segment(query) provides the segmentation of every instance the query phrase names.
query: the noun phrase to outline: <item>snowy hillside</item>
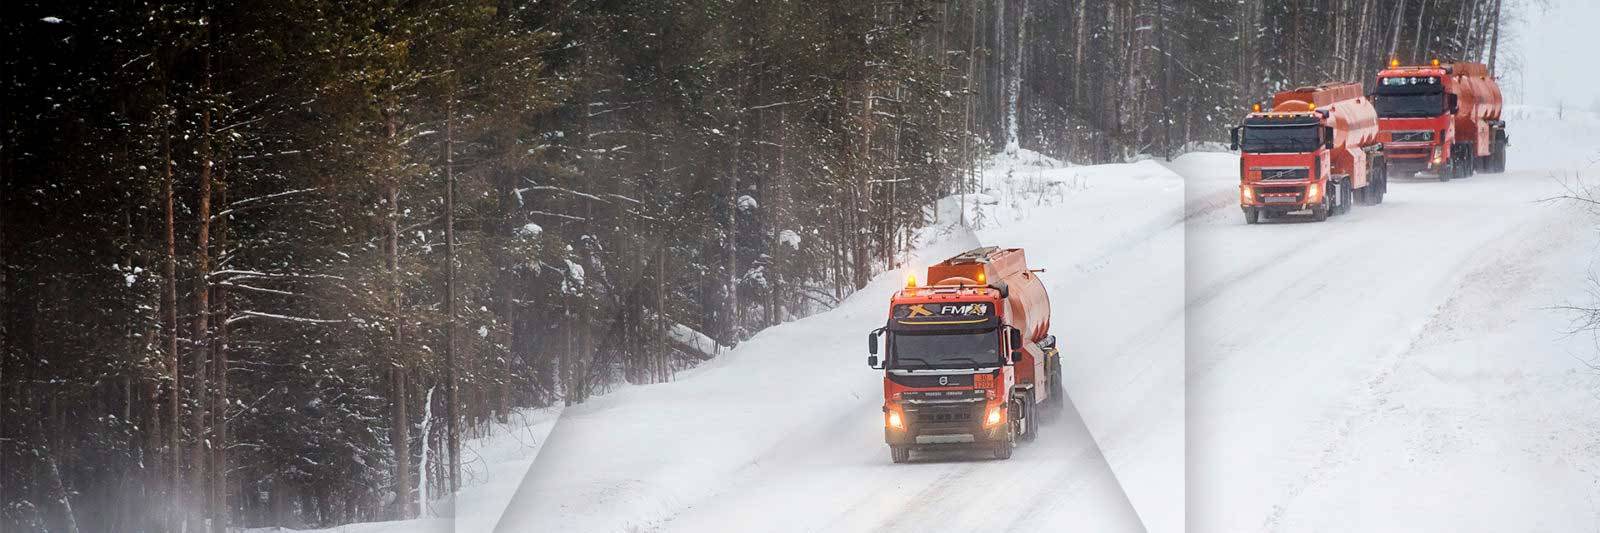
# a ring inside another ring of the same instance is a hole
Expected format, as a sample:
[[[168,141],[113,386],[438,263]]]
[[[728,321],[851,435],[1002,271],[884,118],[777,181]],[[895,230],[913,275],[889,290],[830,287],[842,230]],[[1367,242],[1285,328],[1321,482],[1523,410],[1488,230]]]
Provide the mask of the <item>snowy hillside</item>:
[[[984,192],[946,200],[912,263],[919,266],[978,244],[1022,246],[1045,274],[1064,351],[1072,414],[1057,420],[1007,462],[945,453],[908,465],[891,465],[880,429],[880,374],[864,366],[863,334],[882,323],[888,296],[901,282],[902,272],[887,272],[832,311],[773,328],[669,384],[625,388],[562,412],[532,462],[508,461],[463,491],[458,531],[917,531],[925,529],[1047,531],[1578,531],[1600,522],[1600,380],[1589,366],[1595,346],[1590,337],[1564,335],[1571,318],[1550,307],[1586,303],[1598,240],[1593,217],[1570,204],[1538,202],[1565,190],[1558,179],[1597,171],[1600,117],[1513,106],[1511,172],[1445,183],[1411,178],[1393,183],[1389,202],[1319,224],[1291,222],[1245,227],[1235,203],[1236,156],[1196,152],[1169,163],[1069,167],[1028,153],[999,157],[986,171]],[[449,526],[439,520],[366,525],[344,531],[422,531]],[[962,208],[978,230],[960,228]],[[505,436],[473,444],[501,448]]]
[[[1558,180],[1584,170],[1591,181],[1600,175],[1593,163],[1600,154],[1600,122],[1591,114],[1570,112],[1559,121],[1550,110],[1513,107],[1507,113],[1512,142],[1508,172],[1443,183],[1433,180],[1396,180],[1385,203],[1319,224],[1283,223],[1246,227],[1234,205],[1196,211],[1189,224],[1188,291],[1189,522],[1191,531],[1589,531],[1600,518],[1600,380],[1584,360],[1593,360],[1596,344],[1586,335],[1566,336],[1572,316],[1552,310],[1553,306],[1588,303],[1596,251],[1595,217],[1569,204],[1538,202],[1564,191]],[[1213,206],[1237,190],[1232,157],[1197,153],[1174,165],[1189,177],[1191,205]]]

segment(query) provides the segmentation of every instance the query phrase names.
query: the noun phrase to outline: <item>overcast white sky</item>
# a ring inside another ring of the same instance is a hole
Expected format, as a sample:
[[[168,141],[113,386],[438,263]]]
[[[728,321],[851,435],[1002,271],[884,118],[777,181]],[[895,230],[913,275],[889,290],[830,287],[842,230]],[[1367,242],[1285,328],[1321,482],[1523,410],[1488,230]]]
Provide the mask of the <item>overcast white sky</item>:
[[[1594,109],[1600,105],[1600,68],[1596,68],[1595,57],[1600,48],[1600,30],[1595,25],[1600,19],[1600,0],[1516,0],[1521,6],[1521,19],[1513,30],[1516,34],[1511,52],[1518,54],[1522,65],[1521,73],[1508,72],[1501,78],[1510,102],[1553,106],[1560,100],[1568,107]]]

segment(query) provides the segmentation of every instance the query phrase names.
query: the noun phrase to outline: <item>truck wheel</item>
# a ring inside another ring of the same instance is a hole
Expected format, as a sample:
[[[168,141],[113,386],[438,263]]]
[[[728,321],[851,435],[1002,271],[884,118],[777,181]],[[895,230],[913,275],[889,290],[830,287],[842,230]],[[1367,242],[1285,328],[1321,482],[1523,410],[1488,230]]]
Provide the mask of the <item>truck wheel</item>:
[[[1258,208],[1250,207],[1246,207],[1244,210],[1244,214],[1247,224],[1255,224],[1259,223],[1260,216],[1260,212]]]
[[[1020,436],[1020,440],[1024,442],[1031,442],[1036,438],[1038,430],[1036,407],[1034,393],[1030,391],[1024,395],[1024,402],[1026,407],[1020,410],[1023,414],[1019,421],[1019,425],[1022,429]]]
[[[909,462],[911,451],[910,447],[906,446],[895,446],[891,445],[890,448],[892,462],[897,464]]]
[[[1378,179],[1376,183],[1377,187],[1375,190],[1375,197],[1374,205],[1382,204],[1387,191],[1387,179],[1388,169],[1386,160],[1383,160],[1378,168]]]
[[[1062,371],[1059,357],[1058,355],[1050,372],[1050,397],[1048,401],[1055,412],[1054,414],[1059,415],[1059,410],[1065,406],[1065,398],[1064,385],[1062,381]]]
[[[1451,180],[1456,172],[1455,158],[1453,157],[1446,160],[1445,167],[1439,170],[1438,178],[1440,182],[1447,182]]]
[[[1016,438],[1014,425],[1007,423],[1007,433],[1004,439],[1000,442],[996,444],[992,452],[995,459],[1002,460],[1006,460],[1011,457]]]
[[[1339,201],[1334,214],[1339,215],[1348,214],[1352,208],[1354,198],[1354,194],[1352,188],[1352,183],[1347,181],[1339,183],[1338,189],[1338,195]]]

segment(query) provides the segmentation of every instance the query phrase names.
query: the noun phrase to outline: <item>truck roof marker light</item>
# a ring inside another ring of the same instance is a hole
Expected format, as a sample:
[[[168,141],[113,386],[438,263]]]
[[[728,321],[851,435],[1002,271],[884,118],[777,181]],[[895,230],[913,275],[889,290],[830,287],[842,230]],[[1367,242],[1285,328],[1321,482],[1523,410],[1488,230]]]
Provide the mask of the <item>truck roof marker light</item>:
[[[979,270],[981,271],[977,272],[976,281],[980,286],[986,284],[986,272]]]
[[[1308,103],[1308,110],[1311,111],[1315,111],[1316,109],[1316,104],[1314,103]]]
[[[906,288],[917,288],[917,279],[915,273],[908,273],[906,280]]]
[[[1252,112],[1256,112],[1257,113],[1261,112],[1262,108],[1262,107],[1260,103],[1256,103],[1252,105]]]
[[[1399,60],[1396,58],[1391,58],[1389,62],[1389,67],[1392,68],[1398,68],[1399,66]]]
[[[1436,58],[1435,58],[1431,60],[1431,66],[1435,67],[1439,67],[1440,65],[1440,61]]]

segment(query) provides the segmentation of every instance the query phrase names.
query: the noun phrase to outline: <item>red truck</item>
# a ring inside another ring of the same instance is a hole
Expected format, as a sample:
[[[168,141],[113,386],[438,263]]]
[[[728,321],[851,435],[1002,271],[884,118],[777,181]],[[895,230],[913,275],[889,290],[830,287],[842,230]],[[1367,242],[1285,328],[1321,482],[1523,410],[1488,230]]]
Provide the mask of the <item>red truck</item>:
[[[1060,357],[1055,337],[1049,334],[1050,302],[1037,270],[1029,270],[1022,248],[983,247],[954,256],[927,269],[928,285],[918,286],[915,275],[891,299],[887,325],[870,332],[868,366],[883,371],[885,437],[894,463],[909,462],[913,450],[953,447],[976,448],[990,452],[997,459],[1009,459],[1017,440],[1033,440],[1037,431],[1038,410],[1047,405],[1064,406]],[[886,355],[880,362],[878,354],[880,340],[885,341]]]
[[[1372,205],[1382,203],[1387,187],[1387,167],[1383,144],[1378,142],[1377,114],[1359,83],[1331,83],[1276,93],[1270,111],[1262,111],[1258,104],[1232,132],[1232,149],[1240,151],[1240,204],[1248,224],[1257,224],[1262,217],[1271,218],[1307,210],[1317,222],[1331,215],[1346,213],[1356,202]]]
[[[1391,60],[1389,68],[1379,72],[1373,97],[1379,116],[1380,136],[1394,170],[1409,174],[1425,171],[1436,174],[1440,181],[1468,177],[1477,171],[1504,172],[1509,139],[1501,117],[1502,97],[1497,84],[1486,66],[1480,63],[1463,63],[1440,64],[1437,59],[1425,66],[1400,66],[1398,60]]]

